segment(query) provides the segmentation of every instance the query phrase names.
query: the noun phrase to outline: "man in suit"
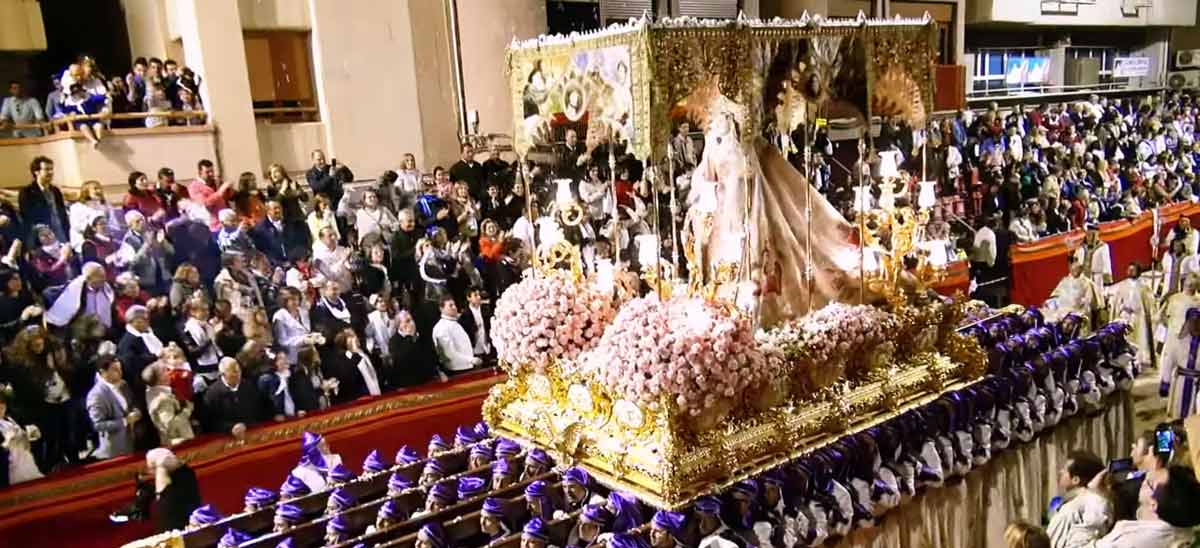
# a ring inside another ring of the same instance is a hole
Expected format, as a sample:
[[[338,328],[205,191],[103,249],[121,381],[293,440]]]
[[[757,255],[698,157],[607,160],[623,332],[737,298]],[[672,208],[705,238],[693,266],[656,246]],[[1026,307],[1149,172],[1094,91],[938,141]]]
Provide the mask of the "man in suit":
[[[141,412],[134,404],[134,394],[123,380],[122,363],[113,355],[103,355],[96,360],[96,368],[99,374],[99,380],[88,393],[86,400],[88,415],[99,436],[99,446],[93,454],[97,458],[106,459],[130,453],[134,450],[135,433],[134,428],[143,417]]]
[[[163,348],[163,344],[150,328],[148,308],[140,305],[133,305],[126,312],[126,324],[124,332],[117,346],[117,355],[125,369],[124,376],[133,380],[129,381],[136,385],[131,388],[135,394],[144,393],[144,388],[141,384],[142,371],[147,366],[156,361]],[[144,396],[134,399],[139,403],[145,404]]]
[[[451,182],[466,182],[470,196],[477,201],[482,197],[484,178],[483,166],[474,160],[474,146],[468,143],[463,143],[460,149],[461,155],[459,161],[452,165],[449,172]]]
[[[309,243],[305,236],[309,233],[304,226],[290,226],[285,220],[281,203],[273,200],[266,204],[266,218],[252,229],[250,235],[255,247],[267,257],[273,266],[281,266],[288,262],[288,255],[287,250],[299,246],[307,247]]]
[[[208,422],[208,432],[227,432],[239,439],[244,437],[247,425],[257,423],[264,417],[263,400],[252,382],[242,382],[242,372],[238,360],[226,356],[219,364],[220,380],[209,387],[204,396],[204,400]]]
[[[54,162],[45,156],[38,156],[33,159],[30,165],[30,171],[33,179],[31,183],[20,190],[18,198],[20,211],[26,227],[32,227],[38,224],[44,224],[50,227],[60,242],[68,242],[69,219],[61,190],[52,183],[54,172]],[[36,235],[30,233],[23,235],[31,242],[36,242]]]
[[[306,179],[311,189],[314,194],[325,194],[330,200],[333,211],[337,211],[340,202],[344,194],[343,182],[354,181],[354,176],[346,166],[339,164],[336,158],[327,164],[324,152],[317,148],[311,154],[312,168],[306,172]]]
[[[466,309],[459,317],[459,322],[470,338],[473,346],[474,355],[484,360],[493,353],[490,343],[490,328],[493,311],[491,306],[483,302],[483,288],[471,288],[468,292]]]

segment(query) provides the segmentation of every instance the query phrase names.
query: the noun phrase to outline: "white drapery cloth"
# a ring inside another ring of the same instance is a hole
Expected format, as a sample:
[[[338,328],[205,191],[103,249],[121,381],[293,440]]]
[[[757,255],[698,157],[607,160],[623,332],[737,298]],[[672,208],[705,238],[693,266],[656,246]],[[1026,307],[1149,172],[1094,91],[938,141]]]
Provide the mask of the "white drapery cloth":
[[[998,453],[986,465],[973,469],[963,480],[949,481],[941,488],[931,488],[887,514],[877,527],[853,531],[836,546],[844,548],[947,548],[1005,546],[1003,532],[1010,521],[1020,519],[1039,524],[1050,499],[1056,492],[1056,474],[1065,462],[1069,451],[1081,449],[1100,455],[1126,455],[1133,438],[1133,404],[1127,392],[1118,392],[1110,396],[1108,407],[1098,416],[1077,415],[1058,424],[1051,433],[1036,438],[1029,443],[1018,444]]]

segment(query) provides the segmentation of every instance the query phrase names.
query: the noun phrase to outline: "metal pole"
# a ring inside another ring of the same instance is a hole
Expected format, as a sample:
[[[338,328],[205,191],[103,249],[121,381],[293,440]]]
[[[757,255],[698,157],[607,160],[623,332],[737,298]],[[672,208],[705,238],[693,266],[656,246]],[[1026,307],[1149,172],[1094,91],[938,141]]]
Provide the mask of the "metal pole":
[[[611,134],[608,144],[608,150],[610,173],[610,191],[612,199],[612,242],[614,269],[619,269],[620,261],[619,232],[619,213],[618,196],[616,190],[616,162],[613,141],[612,143]]]
[[[865,207],[867,200],[864,199],[865,193],[865,179],[863,175],[863,169],[867,164],[863,139],[860,137],[858,145],[859,160],[859,164],[856,170],[859,183],[859,192],[856,198],[858,202],[856,209],[858,209],[860,254],[860,300],[859,305],[865,303],[865,287],[866,283],[865,262],[866,245],[865,226]],[[869,132],[869,124],[867,130]]]
[[[669,137],[667,149],[667,172],[669,181],[670,197],[671,231],[674,274],[677,278],[681,273],[679,248],[683,239],[679,237],[677,226],[676,195],[677,192],[674,172],[673,151],[673,144]]]
[[[654,181],[648,183],[653,198],[654,210],[654,231],[656,238],[655,273],[655,282],[657,286],[654,290],[663,298],[661,291],[662,283],[661,256],[661,245],[660,206],[659,191],[657,181],[658,177],[656,176]],[[657,166],[650,168],[650,160],[648,157],[643,164],[649,169],[657,169]]]
[[[467,119],[467,114],[464,78],[462,68],[462,50],[459,23],[457,0],[446,0],[445,8],[448,15],[450,26],[450,39],[452,72],[455,80],[456,104],[458,111],[458,121],[460,128],[460,133],[463,137],[463,141],[466,141],[466,136],[470,134],[470,128]]]
[[[537,244],[538,231],[533,216],[533,197],[531,193],[530,175],[528,171],[526,160],[527,154],[519,156],[520,165],[519,169],[525,194],[526,204],[525,212],[526,218],[533,232],[533,247],[531,256],[533,266],[538,266],[539,262]],[[538,268],[534,268],[534,275],[537,276]]]

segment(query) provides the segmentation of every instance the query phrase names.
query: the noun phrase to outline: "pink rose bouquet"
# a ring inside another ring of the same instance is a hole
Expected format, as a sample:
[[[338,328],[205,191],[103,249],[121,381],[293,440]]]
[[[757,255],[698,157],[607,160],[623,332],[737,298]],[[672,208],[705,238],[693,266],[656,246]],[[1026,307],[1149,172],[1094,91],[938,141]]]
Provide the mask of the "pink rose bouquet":
[[[806,367],[831,369],[826,375],[821,371],[801,371],[802,376],[815,380],[813,388],[820,388],[843,375],[841,369],[851,360],[860,357],[861,353],[887,340],[896,330],[898,323],[893,315],[879,308],[867,305],[850,305],[839,303],[832,303],[811,314],[758,334],[758,340],[764,347],[776,349],[789,361],[801,363]]]
[[[750,320],[729,310],[698,299],[678,298],[664,302],[653,295],[632,300],[624,305],[596,348],[582,358],[582,366],[619,397],[655,407],[663,396],[669,397],[679,410],[695,416],[719,403],[737,402],[747,389],[780,373],[782,360],[769,358],[758,346],[754,339]]]
[[[493,327],[492,336],[499,360],[510,365],[514,374],[529,366],[538,372],[544,371],[547,365],[558,359],[575,359],[582,352],[595,346],[616,314],[611,296],[601,293],[588,284],[575,284],[566,271],[543,276],[528,276],[505,291],[498,301],[492,323]]]

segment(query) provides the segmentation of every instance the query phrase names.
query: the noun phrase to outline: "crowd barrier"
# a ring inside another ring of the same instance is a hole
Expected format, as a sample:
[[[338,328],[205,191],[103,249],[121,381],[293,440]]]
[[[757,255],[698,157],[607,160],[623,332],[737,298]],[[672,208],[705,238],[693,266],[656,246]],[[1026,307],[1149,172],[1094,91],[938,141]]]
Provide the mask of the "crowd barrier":
[[[1027,243],[1011,245],[1009,253],[1011,266],[1010,298],[1012,302],[1026,306],[1042,304],[1049,297],[1060,280],[1068,274],[1068,256],[1083,242],[1084,230],[1076,230]],[[1110,247],[1114,282],[1124,279],[1127,266],[1134,261],[1146,267],[1157,260],[1151,243],[1154,227],[1154,212],[1148,211],[1133,219],[1108,222],[1100,224],[1100,236]],[[1180,217],[1188,217],[1195,226],[1200,219],[1200,204],[1188,203],[1169,204],[1158,209],[1160,220],[1160,238],[1165,239]]]
[[[401,445],[411,445],[423,454],[428,440],[434,433],[452,437],[454,427],[479,421],[481,404],[491,386],[505,378],[499,373],[487,371],[456,378],[448,384],[436,383],[399,393],[394,393],[339,406],[302,418],[280,423],[268,423],[251,428],[242,444],[225,435],[206,435],[176,447],[175,451],[196,472],[204,499],[228,514],[240,509],[246,489],[252,485],[276,490],[299,458],[299,438],[305,430],[320,431],[349,468],[358,472],[367,454],[376,448],[390,460]],[[153,522],[135,522],[119,526],[108,523],[107,514],[132,500],[134,476],[145,465],[141,454],[103,461],[0,491],[0,545],[31,547],[61,546],[65,534],[73,548],[118,546],[153,533]]]

